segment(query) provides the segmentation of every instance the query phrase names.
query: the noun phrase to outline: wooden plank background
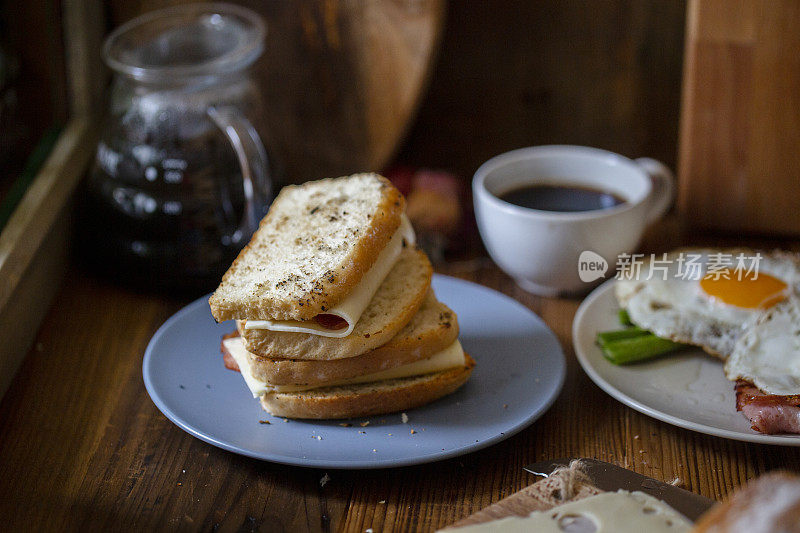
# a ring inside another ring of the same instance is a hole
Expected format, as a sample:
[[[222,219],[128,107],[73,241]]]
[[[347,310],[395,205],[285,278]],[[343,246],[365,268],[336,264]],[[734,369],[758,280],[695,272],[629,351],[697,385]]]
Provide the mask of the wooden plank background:
[[[608,149],[632,157],[648,156],[660,159],[673,168],[676,160],[685,10],[684,1],[606,0],[587,2],[579,0],[511,0],[500,2],[450,2],[440,58],[420,113],[399,158],[416,164],[452,168],[470,179],[476,167],[489,158],[510,149],[539,144],[581,144]]]
[[[690,3],[682,116],[680,174],[680,207],[687,221],[697,227],[733,232],[800,234],[800,152],[800,41],[800,3],[793,0],[695,0]]]

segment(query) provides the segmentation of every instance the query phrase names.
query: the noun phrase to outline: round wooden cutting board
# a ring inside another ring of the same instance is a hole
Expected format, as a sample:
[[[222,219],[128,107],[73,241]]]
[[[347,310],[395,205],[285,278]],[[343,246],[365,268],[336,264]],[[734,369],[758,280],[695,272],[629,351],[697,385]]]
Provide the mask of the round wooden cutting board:
[[[236,2],[259,13],[268,24],[264,57],[255,65],[255,75],[264,90],[266,135],[265,142],[282,165],[287,182],[296,182],[366,170],[379,170],[389,161],[412,121],[423,94],[441,36],[445,12],[445,0],[372,0],[368,2],[336,0],[303,0],[295,2],[247,0]],[[112,0],[109,13],[114,27],[146,11],[187,2],[183,0]]]

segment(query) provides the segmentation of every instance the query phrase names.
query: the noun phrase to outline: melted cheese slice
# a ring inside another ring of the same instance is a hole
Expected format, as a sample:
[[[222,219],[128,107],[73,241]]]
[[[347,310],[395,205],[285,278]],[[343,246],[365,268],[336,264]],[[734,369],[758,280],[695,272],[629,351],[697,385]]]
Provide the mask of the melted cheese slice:
[[[536,511],[525,517],[516,516],[455,529],[449,531],[521,533],[533,532],[542,533],[562,533],[566,531],[574,533],[688,533],[693,525],[682,515],[660,500],[642,492],[629,492],[621,490],[617,492],[607,492],[555,507],[546,511]]]
[[[415,244],[415,234],[408,218],[404,213],[401,217],[401,224],[386,246],[381,252],[375,262],[351,292],[337,305],[324,313],[337,316],[347,321],[347,327],[335,330],[329,329],[322,326],[314,321],[276,320],[246,320],[245,329],[259,329],[275,331],[306,333],[322,336],[340,338],[350,335],[361,316],[385,278],[396,263],[402,250],[404,240],[409,244]]]
[[[452,345],[429,358],[379,372],[331,382],[324,385],[325,387],[372,382],[423,375],[463,366],[465,362],[464,352],[457,339]],[[259,397],[266,393],[274,392],[281,393],[299,392],[322,387],[318,386],[287,385],[273,386],[253,376],[247,351],[240,336],[223,340],[225,347],[238,364],[242,375],[247,385],[254,397]]]

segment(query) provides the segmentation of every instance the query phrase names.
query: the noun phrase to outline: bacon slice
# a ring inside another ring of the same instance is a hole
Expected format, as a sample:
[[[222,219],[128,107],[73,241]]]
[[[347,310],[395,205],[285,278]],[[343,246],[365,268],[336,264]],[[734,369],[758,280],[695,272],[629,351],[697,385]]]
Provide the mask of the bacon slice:
[[[230,353],[225,347],[223,342],[221,342],[220,348],[223,355],[224,366],[228,369],[234,371],[241,372],[238,364]],[[239,336],[238,330],[230,333],[223,335],[222,340],[223,341],[230,338],[234,338]]]
[[[774,395],[766,394],[749,382],[744,380],[738,380],[735,386],[737,410],[742,412],[751,422],[754,430],[767,434],[788,433],[800,434],[800,395]]]

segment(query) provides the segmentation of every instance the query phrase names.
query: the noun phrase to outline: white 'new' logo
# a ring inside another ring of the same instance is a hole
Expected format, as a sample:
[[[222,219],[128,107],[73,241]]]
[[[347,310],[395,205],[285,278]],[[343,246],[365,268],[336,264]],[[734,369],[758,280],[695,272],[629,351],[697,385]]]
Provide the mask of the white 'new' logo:
[[[589,283],[603,277],[608,269],[608,263],[601,255],[589,250],[584,250],[579,257],[578,271],[581,281]]]

